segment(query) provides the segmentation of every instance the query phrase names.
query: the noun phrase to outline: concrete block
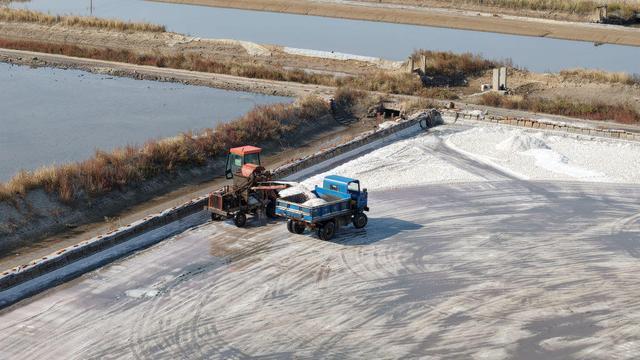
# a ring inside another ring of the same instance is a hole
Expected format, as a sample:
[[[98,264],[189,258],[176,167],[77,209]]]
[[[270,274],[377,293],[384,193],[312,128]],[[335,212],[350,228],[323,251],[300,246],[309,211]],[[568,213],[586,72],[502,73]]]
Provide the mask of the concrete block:
[[[500,82],[500,74],[499,69],[493,69],[492,84],[492,89],[495,90],[499,90]]]
[[[499,87],[498,89],[502,90],[506,90],[508,89],[507,84],[507,71],[506,67],[501,67],[499,70]]]

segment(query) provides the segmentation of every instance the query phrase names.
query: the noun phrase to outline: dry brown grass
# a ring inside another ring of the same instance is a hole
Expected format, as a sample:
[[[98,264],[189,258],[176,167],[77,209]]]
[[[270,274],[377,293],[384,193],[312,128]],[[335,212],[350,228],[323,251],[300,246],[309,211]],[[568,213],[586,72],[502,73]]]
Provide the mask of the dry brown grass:
[[[104,19],[95,17],[79,16],[67,16],[51,15],[40,12],[23,9],[0,8],[0,21],[17,22],[26,22],[37,23],[47,25],[59,25],[79,27],[109,29],[109,30],[128,31],[165,32],[165,26],[146,23],[140,23],[128,22],[112,19]]]
[[[419,77],[414,74],[402,73],[395,73],[380,71],[356,77],[339,78],[336,82],[341,86],[351,87],[364,90],[395,94],[416,94],[424,87]]]
[[[481,97],[479,103],[483,105],[551,114],[574,117],[593,120],[612,120],[620,123],[633,124],[640,122],[640,115],[631,104],[618,105],[613,105],[597,102],[585,103],[564,97],[555,99],[535,98],[530,98],[519,96],[505,96],[494,93],[487,93]]]
[[[591,0],[454,0],[450,1],[438,0],[427,1],[421,0],[382,0],[384,2],[390,2],[417,5],[427,4],[432,6],[441,4],[447,7],[465,8],[465,5],[471,5],[489,8],[499,8],[513,10],[530,10],[544,12],[556,12],[574,15],[587,16],[592,14],[595,10],[597,6],[605,4],[609,5],[609,10],[614,12],[619,11],[622,16],[628,17],[640,10],[640,3],[636,0],[601,0],[597,1]],[[372,2],[379,2],[380,0],[364,0]]]
[[[424,55],[427,61],[426,75],[433,76],[446,76],[452,78],[460,76],[468,77],[478,75],[487,70],[503,65],[504,62],[488,60],[477,54],[467,53],[458,54],[451,52],[441,52],[426,50],[416,50],[411,56],[416,62],[419,61],[421,56]]]
[[[559,73],[564,81],[570,80],[571,81],[583,81],[601,83],[616,83],[628,85],[636,85],[640,84],[640,75],[634,74],[634,75],[623,72],[608,72],[600,70],[584,69],[578,68],[576,69],[563,70]]]
[[[629,0],[625,1],[613,0],[594,1],[590,0],[457,0],[455,1],[471,4],[481,4],[486,6],[517,10],[522,9],[549,12],[558,12],[583,16],[588,16],[593,14],[598,6],[606,4],[608,5],[609,14],[614,14],[623,19],[628,20],[633,18],[635,14],[640,12],[640,3],[635,0]]]
[[[407,113],[411,113],[415,111],[420,110],[435,108],[439,108],[440,104],[429,99],[419,98],[421,99],[415,99],[407,101],[402,105]]]
[[[245,115],[231,122],[218,125],[215,129],[208,129],[199,134],[185,133],[173,138],[160,140],[151,140],[140,146],[129,146],[117,149],[110,152],[98,151],[90,159],[57,167],[45,167],[31,172],[21,171],[6,183],[0,184],[0,200],[15,203],[33,189],[42,189],[68,203],[99,196],[109,192],[142,183],[164,174],[168,174],[184,167],[196,167],[205,165],[209,159],[226,153],[227,149],[248,143],[257,144],[267,141],[282,140],[304,123],[314,121],[330,113],[328,104],[320,98],[308,97],[293,104],[278,104],[257,106]]]
[[[210,59],[193,54],[165,55],[158,54],[138,53],[129,50],[87,47],[68,44],[54,44],[43,42],[0,39],[0,47],[78,57],[135,64],[231,75],[252,78],[340,87],[341,86],[356,88],[363,90],[397,94],[427,96],[450,99],[457,99],[457,94],[445,88],[426,87],[415,74],[379,71],[374,73],[357,76],[337,77],[327,74],[310,73],[297,69],[286,69],[276,66]],[[429,73],[447,80],[453,74],[465,76],[474,76],[497,63],[469,54],[457,55],[450,53],[429,52],[431,61]],[[462,72],[454,70],[459,66]]]

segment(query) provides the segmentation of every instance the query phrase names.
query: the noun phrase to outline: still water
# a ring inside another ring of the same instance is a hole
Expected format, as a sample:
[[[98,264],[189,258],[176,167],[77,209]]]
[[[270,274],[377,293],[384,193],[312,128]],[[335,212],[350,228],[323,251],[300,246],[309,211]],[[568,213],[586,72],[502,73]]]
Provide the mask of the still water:
[[[607,44],[595,47],[593,43],[430,27],[285,14],[153,2],[137,0],[35,0],[25,3],[13,3],[13,7],[23,7],[58,14],[93,15],[97,16],[163,24],[171,31],[209,38],[228,38],[295,47],[381,57],[393,60],[403,60],[415,49],[421,48],[446,51],[478,53],[493,59],[512,59],[514,64],[535,71],[556,71],[567,68],[580,67],[640,73],[640,48]]]
[[[0,181],[6,180],[21,169],[31,170],[40,166],[84,159],[92,155],[95,149],[109,150],[119,146],[144,143],[147,139],[174,136],[181,132],[214,126],[218,123],[230,120],[245,113],[255,105],[279,102],[291,102],[291,98],[253,94],[178,84],[110,77],[78,71],[41,68],[34,69],[0,63]]]

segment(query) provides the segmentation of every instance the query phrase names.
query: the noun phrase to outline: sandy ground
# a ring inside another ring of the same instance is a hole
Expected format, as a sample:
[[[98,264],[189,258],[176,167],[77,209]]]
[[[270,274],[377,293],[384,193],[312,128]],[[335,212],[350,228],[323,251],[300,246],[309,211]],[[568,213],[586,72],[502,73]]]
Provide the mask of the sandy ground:
[[[324,242],[309,234],[290,235],[282,222],[239,230],[229,223],[206,223],[164,242],[21,303],[0,313],[4,337],[0,341],[0,358],[41,358],[240,358],[252,356],[274,358],[318,357],[365,358],[433,357],[438,358],[527,358],[564,359],[634,358],[640,349],[637,323],[640,317],[640,302],[637,295],[639,266],[637,238],[640,234],[640,185],[561,181],[527,181],[472,158],[445,144],[447,137],[473,130],[469,125],[453,125],[415,138],[423,143],[423,158],[440,160],[443,172],[447,166],[474,177],[474,181],[448,182],[370,191],[370,221],[366,229],[343,228],[334,241]]]
[[[518,9],[513,9],[502,7],[493,7],[480,1],[473,2],[456,0],[452,1],[431,0],[357,0],[363,2],[374,4],[382,4],[406,6],[431,7],[459,10],[478,11],[486,13],[533,17],[545,19],[553,19],[562,20],[591,22],[595,20],[595,14],[581,15],[564,12],[544,11],[540,10]],[[603,4],[608,3],[617,2],[617,0],[605,0],[598,2]],[[627,0],[626,3],[638,3],[638,0]]]
[[[260,44],[229,39],[205,39],[169,32],[162,33],[146,32],[126,32],[56,25],[50,26],[33,23],[0,22],[0,37],[10,40],[33,40],[56,44],[74,44],[80,46],[129,50],[138,53],[176,55],[195,55],[200,58],[228,62],[259,64],[279,68],[299,68],[320,72],[346,74],[361,74],[370,71],[392,67],[392,62],[373,59],[355,59],[347,60],[304,56],[304,54],[294,54],[277,45]]]
[[[553,38],[615,44],[640,46],[640,29],[576,22],[568,22],[510,15],[501,15],[479,12],[415,6],[355,1],[323,0],[314,1],[282,0],[247,0],[243,1],[225,0],[153,0],[156,1],[266,11],[376,21],[451,28]]]
[[[556,73],[539,73],[510,69],[508,76],[508,85],[512,93],[516,95],[547,98],[552,99],[562,97],[585,103],[602,102],[613,105],[630,104],[640,112],[640,86],[617,83],[596,82],[573,78],[566,79]],[[481,84],[491,84],[491,74],[488,72],[482,76],[471,80],[468,87],[459,89],[461,93],[467,95],[477,94]],[[469,97],[462,97],[470,102],[474,101],[473,96]]]

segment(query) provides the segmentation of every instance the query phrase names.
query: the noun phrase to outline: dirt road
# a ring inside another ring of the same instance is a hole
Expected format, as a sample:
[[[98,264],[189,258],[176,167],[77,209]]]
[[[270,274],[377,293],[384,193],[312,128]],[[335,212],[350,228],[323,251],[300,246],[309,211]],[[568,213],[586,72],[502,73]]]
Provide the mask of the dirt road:
[[[456,10],[419,7],[404,5],[351,1],[248,0],[242,2],[231,0],[155,0],[153,1],[244,9],[352,19],[431,26],[531,36],[614,44],[640,46],[640,29],[628,28],[607,25],[559,21],[509,15],[502,15]]]
[[[637,324],[640,313],[637,273],[640,269],[637,239],[640,234],[640,185],[524,181],[458,153],[435,140],[425,151],[481,179],[473,182],[446,183],[370,193],[370,224],[364,229],[344,228],[333,242],[323,242],[312,236],[288,234],[282,222],[240,230],[228,223],[207,223],[155,246],[1,312],[3,336],[0,340],[0,358],[101,358],[105,356],[131,358],[241,358],[251,356],[275,358],[314,357],[387,358],[410,357],[493,358],[633,358],[640,351]],[[429,136],[439,137],[462,128],[450,125]]]

